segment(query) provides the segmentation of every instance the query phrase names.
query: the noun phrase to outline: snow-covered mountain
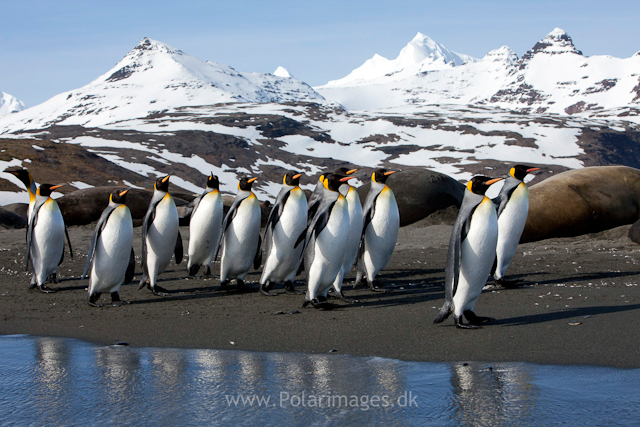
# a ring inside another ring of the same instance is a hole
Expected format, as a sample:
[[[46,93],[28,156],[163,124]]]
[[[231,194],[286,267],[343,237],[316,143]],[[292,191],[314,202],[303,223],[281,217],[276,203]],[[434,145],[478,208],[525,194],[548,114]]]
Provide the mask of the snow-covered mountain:
[[[18,112],[23,110],[26,108],[23,102],[11,95],[4,92],[0,91],[0,116]]]
[[[376,55],[344,78],[314,88],[326,98],[339,103],[348,109],[369,111],[406,105],[428,105],[443,104],[466,105],[471,104],[496,106],[504,109],[527,113],[540,113],[596,115],[637,115],[640,108],[640,51],[630,58],[622,59],[606,56],[585,57],[574,45],[570,36],[557,27],[519,59],[512,50],[505,46],[490,52],[479,61],[459,54],[459,60],[445,48],[420,33],[409,43],[395,60],[388,60]]]
[[[114,67],[85,86],[56,96],[11,119],[12,124],[0,121],[0,134],[18,129],[31,129],[47,127],[53,125],[78,125],[90,127],[103,125],[133,118],[145,117],[156,112],[178,107],[227,103],[302,102],[325,102],[324,98],[305,83],[290,77],[256,73],[241,73],[228,66],[209,61],[205,62],[168,45],[148,38],[145,38]]]
[[[240,73],[229,66],[202,61],[162,43],[145,39],[118,64],[84,87],[58,95],[43,104],[0,118],[0,171],[16,165],[29,168],[37,182],[68,182],[59,192],[113,183],[150,188],[156,177],[171,172],[172,191],[200,192],[210,172],[219,176],[223,193],[235,194],[238,178],[249,175],[260,177],[253,187],[261,199],[273,199],[281,187],[283,171],[296,170],[304,173],[303,186],[311,189],[320,173],[343,166],[357,166],[367,175],[376,167],[407,170],[427,168],[465,181],[475,174],[504,175],[515,162],[544,167],[537,180],[566,169],[609,164],[640,167],[639,92],[640,54],[624,60],[606,56],[584,57],[564,32],[556,29],[519,59],[506,45],[478,59],[455,53],[419,33],[394,61],[375,57],[346,77],[317,89],[324,97],[280,67],[272,74]],[[0,173],[0,204],[29,197],[13,175]]]

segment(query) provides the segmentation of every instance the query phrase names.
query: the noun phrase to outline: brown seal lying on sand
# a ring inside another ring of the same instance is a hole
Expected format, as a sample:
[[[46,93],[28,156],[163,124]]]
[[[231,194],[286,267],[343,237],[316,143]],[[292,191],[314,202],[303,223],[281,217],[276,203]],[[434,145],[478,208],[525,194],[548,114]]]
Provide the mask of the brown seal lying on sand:
[[[625,166],[600,166],[566,171],[530,187],[530,204],[527,222],[520,243],[531,242],[556,237],[567,237],[602,231],[619,226],[636,222],[640,216],[640,170]]]

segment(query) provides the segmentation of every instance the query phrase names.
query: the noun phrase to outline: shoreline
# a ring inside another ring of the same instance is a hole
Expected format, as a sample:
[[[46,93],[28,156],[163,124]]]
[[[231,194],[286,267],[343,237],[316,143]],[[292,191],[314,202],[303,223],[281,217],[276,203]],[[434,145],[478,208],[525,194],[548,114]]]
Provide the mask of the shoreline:
[[[301,308],[304,295],[285,295],[281,284],[274,287],[279,296],[268,297],[255,292],[241,293],[233,287],[220,291],[218,279],[188,278],[185,263],[176,265],[172,262],[158,280],[171,294],[166,297],[156,297],[146,290],[136,290],[141,268],[138,263],[136,279],[121,289],[121,298],[132,303],[118,307],[91,308],[86,303],[88,279],[80,280],[94,226],[69,227],[69,231],[74,250],[74,261],[67,254],[59,270],[60,283],[50,285],[60,291],[54,294],[27,292],[30,277],[24,270],[24,230],[0,230],[0,320],[0,335],[23,334],[72,338],[107,345],[124,342],[136,347],[196,348],[280,352],[321,353],[333,352],[414,361],[439,362],[524,362],[561,365],[596,365],[623,368],[640,368],[640,361],[636,356],[640,333],[633,325],[639,309],[640,256],[636,258],[638,246],[626,237],[630,225],[591,235],[521,244],[508,273],[508,278],[523,280],[520,288],[508,289],[488,283],[476,306],[477,314],[495,317],[497,321],[472,331],[456,329],[451,318],[439,326],[432,323],[444,301],[444,269],[451,226],[431,225],[424,221],[401,228],[396,249],[389,263],[378,277],[389,293],[375,293],[363,286],[352,292],[353,271],[347,277],[345,296],[359,300],[351,305],[335,299],[336,308],[332,310]],[[259,271],[252,270],[246,282],[256,290]],[[135,228],[134,248],[139,256],[141,230]],[[181,227],[184,244],[188,242],[188,227]],[[304,281],[297,280],[295,289],[304,290]],[[109,296],[103,296],[98,302],[109,303]],[[217,262],[212,269],[215,275],[219,267]]]

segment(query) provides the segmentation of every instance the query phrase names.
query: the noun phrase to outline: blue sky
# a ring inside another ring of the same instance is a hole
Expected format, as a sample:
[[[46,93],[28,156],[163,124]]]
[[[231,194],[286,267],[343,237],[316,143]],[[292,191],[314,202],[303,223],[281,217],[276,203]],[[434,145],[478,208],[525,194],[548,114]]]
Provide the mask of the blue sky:
[[[0,90],[17,97],[31,107],[59,93],[83,86],[111,68],[144,37],[160,40],[202,60],[210,60],[231,66],[242,72],[272,72],[279,66],[284,66],[297,78],[315,86],[343,77],[376,53],[394,59],[400,51],[419,31],[454,51],[480,58],[493,49],[506,44],[520,56],[556,27],[562,28],[573,38],[574,44],[588,56],[605,54],[626,58],[640,50],[640,2],[636,0],[561,0],[423,1],[276,0],[144,1],[0,0]]]

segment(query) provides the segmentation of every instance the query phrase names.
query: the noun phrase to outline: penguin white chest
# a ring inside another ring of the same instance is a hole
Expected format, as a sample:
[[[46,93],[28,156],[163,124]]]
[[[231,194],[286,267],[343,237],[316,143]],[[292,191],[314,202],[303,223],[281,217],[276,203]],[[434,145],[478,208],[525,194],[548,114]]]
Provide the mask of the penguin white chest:
[[[150,254],[152,253],[158,258],[163,261],[162,264],[168,263],[174,251],[177,239],[179,220],[175,203],[172,197],[167,193],[155,208],[155,216],[147,234],[148,250]]]
[[[37,220],[33,230],[33,250],[32,254],[34,262],[34,267],[38,276],[44,275],[45,277],[56,271],[64,250],[64,220],[57,204],[53,199],[48,199],[40,208],[37,215]]]
[[[125,273],[128,266],[133,239],[133,230],[131,214],[129,209],[123,205],[115,209],[111,214],[96,244],[94,261],[91,276],[91,292],[107,292],[111,291],[113,287],[121,284],[124,279]]]

